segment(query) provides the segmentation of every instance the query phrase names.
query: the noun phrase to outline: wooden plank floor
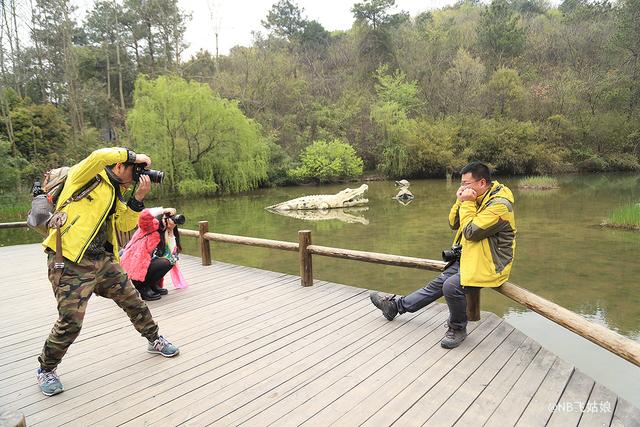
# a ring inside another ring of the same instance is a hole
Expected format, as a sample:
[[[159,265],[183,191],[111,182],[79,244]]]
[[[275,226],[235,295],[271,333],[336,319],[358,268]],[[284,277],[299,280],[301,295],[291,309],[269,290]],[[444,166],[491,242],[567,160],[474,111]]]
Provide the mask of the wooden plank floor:
[[[53,397],[42,396],[35,382],[36,359],[57,315],[51,289],[46,277],[45,257],[39,245],[0,247],[4,280],[0,301],[0,411],[15,410],[24,414],[29,426],[79,425],[210,425],[357,426],[481,425],[640,426],[640,411],[493,314],[483,312],[481,321],[469,323],[469,336],[460,348],[446,351],[438,344],[446,329],[447,307],[439,303],[413,314],[405,314],[388,323],[368,300],[368,290],[319,281],[311,288],[300,287],[299,277],[222,263],[203,268],[197,258],[185,256],[180,263],[190,286],[184,290],[170,290],[169,295],[149,304],[163,334],[180,347],[182,353],[172,360],[146,353],[146,342],[136,332],[124,314],[113,302],[94,296],[90,301],[82,332],[58,368],[66,392]]]

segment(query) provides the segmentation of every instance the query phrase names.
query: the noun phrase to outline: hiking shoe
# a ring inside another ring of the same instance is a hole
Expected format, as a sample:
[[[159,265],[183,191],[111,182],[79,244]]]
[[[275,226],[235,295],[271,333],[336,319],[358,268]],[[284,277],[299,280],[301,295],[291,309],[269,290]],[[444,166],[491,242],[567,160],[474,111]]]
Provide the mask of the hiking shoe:
[[[171,357],[175,356],[179,354],[179,348],[172,344],[162,336],[160,336],[153,342],[149,341],[148,349],[147,350],[149,353],[160,354],[165,357]]]
[[[62,393],[64,389],[62,384],[57,374],[55,369],[50,371],[46,371],[41,368],[38,368],[37,373],[37,380],[43,394],[47,396],[51,396],[57,394]]]
[[[441,341],[441,347],[448,349],[452,349],[459,346],[463,342],[467,336],[466,328],[457,330],[449,327],[444,337]]]
[[[391,296],[382,297],[379,293],[375,292],[370,294],[371,301],[374,305],[374,306],[381,310],[385,318],[391,322],[398,313],[398,311],[395,299],[395,295]]]

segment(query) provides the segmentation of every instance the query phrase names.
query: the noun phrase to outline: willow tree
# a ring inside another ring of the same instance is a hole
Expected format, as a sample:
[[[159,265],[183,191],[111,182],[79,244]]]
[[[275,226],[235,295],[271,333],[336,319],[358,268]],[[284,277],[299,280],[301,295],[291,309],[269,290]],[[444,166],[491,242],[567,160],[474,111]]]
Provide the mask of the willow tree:
[[[164,187],[180,194],[209,194],[215,192],[237,192],[256,188],[267,176],[268,150],[266,141],[261,134],[259,126],[242,113],[235,102],[223,99],[213,93],[209,86],[195,82],[188,82],[176,76],[163,76],[151,81],[143,76],[136,81],[134,95],[134,108],[129,112],[128,121],[134,148],[151,156],[154,168],[165,170],[167,182]]]

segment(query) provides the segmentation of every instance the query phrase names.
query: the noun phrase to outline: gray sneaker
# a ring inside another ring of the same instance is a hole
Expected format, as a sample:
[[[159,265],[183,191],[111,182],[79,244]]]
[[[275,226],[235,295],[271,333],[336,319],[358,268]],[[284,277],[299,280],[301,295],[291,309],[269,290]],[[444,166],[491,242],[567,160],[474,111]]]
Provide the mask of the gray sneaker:
[[[38,368],[37,373],[37,380],[43,394],[47,396],[51,396],[57,394],[62,393],[64,390],[63,386],[57,374],[55,369],[49,371],[45,371],[41,369],[43,368]]]
[[[179,354],[179,348],[172,344],[162,336],[160,336],[153,342],[149,341],[149,344],[147,350],[149,353],[160,354],[165,357],[171,357],[175,356]]]
[[[466,328],[457,330],[449,327],[444,337],[441,341],[441,347],[448,349],[452,349],[457,347],[464,341],[467,336]]]
[[[393,320],[398,313],[398,311],[395,299],[395,295],[391,296],[382,297],[379,293],[375,292],[370,294],[370,299],[374,305],[381,310],[385,318],[390,321]]]

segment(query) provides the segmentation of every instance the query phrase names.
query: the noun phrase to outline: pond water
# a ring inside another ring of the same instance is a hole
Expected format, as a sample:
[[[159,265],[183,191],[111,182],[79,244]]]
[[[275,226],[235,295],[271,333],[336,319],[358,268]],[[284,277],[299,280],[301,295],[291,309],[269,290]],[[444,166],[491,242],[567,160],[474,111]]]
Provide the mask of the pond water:
[[[602,228],[598,225],[616,208],[640,201],[640,177],[635,173],[559,176],[560,190],[517,190],[518,178],[499,179],[514,191],[516,220],[518,230],[516,257],[510,281],[640,343],[640,291],[638,293],[640,233]],[[311,229],[313,244],[425,258],[439,259],[441,250],[450,246],[453,235],[447,224],[447,216],[459,183],[442,180],[414,180],[409,188],[417,198],[405,206],[392,199],[397,190],[391,181],[369,182],[368,206],[362,209],[331,213],[319,220],[300,219],[271,213],[265,207],[289,199],[310,194],[331,194],[340,191],[345,185],[265,189],[228,197],[184,199],[164,202],[164,206],[172,205],[187,216],[186,228],[197,229],[198,220],[209,220],[209,229],[216,232],[297,242],[297,230]],[[493,291],[484,290],[480,308],[497,314],[548,348],[635,404],[640,406],[640,368],[575,335]],[[423,285],[438,273],[321,257],[314,258],[315,280],[326,280],[396,294],[406,294]],[[235,245],[212,243],[212,257],[217,260],[298,275],[298,262],[296,253]],[[38,242],[38,235],[27,230],[0,230],[0,245]],[[184,245],[187,253],[198,255],[196,239],[184,238]],[[25,219],[23,215],[0,215],[1,222]],[[352,189],[361,184],[351,183]]]

